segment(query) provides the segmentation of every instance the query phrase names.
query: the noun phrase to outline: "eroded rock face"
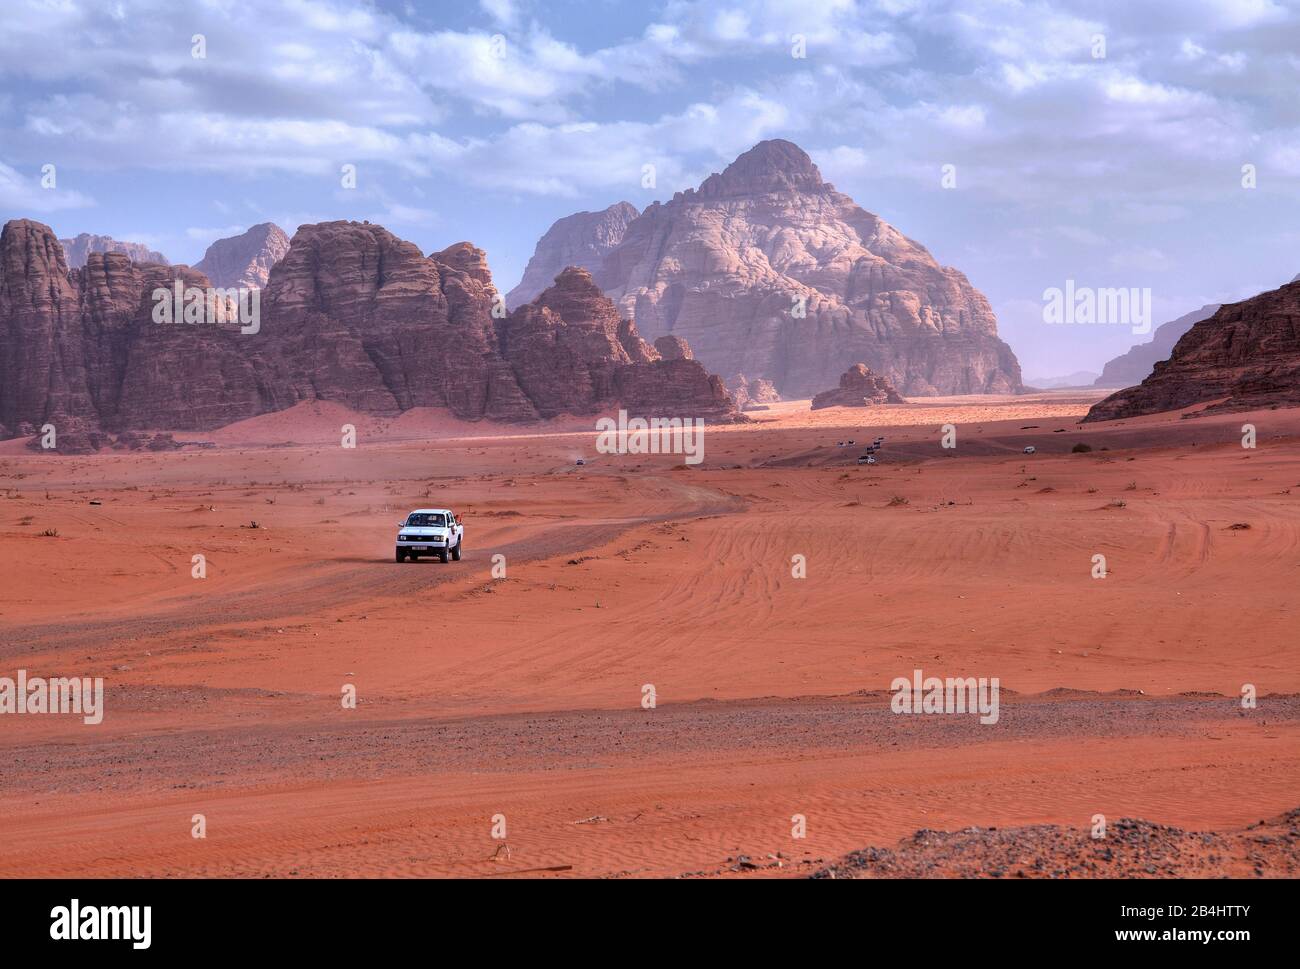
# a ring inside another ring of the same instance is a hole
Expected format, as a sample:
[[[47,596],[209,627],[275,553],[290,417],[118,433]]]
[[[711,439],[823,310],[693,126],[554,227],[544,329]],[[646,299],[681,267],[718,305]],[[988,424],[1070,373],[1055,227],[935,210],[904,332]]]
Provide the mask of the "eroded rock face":
[[[534,301],[513,311],[500,329],[502,354],[512,367],[522,389],[542,417],[588,412],[594,407],[606,408],[619,403],[633,416],[658,417],[699,417],[714,421],[736,419],[736,407],[720,381],[690,357],[690,348],[673,340],[672,349],[681,355],[666,360],[641,338],[634,324],[620,317],[613,303],[599,291],[588,271],[570,266],[557,276],[553,286],[541,293]]]
[[[264,288],[267,282],[271,268],[287,253],[290,243],[288,236],[274,223],[263,223],[252,227],[240,235],[219,240],[208,247],[203,258],[194,268],[206,275],[214,286],[225,288]]]
[[[566,268],[572,266],[596,272],[606,254],[621,241],[628,225],[639,215],[637,209],[628,202],[620,202],[598,212],[579,212],[556,221],[537,243],[520,283],[506,295],[507,306],[513,308],[529,302],[551,285],[553,279]]]
[[[904,399],[887,380],[875,374],[864,364],[858,362],[841,376],[838,387],[815,395],[810,406],[813,410],[836,406],[846,406],[859,407],[891,403],[907,403]]]
[[[908,394],[1013,393],[1022,389],[1019,361],[997,335],[996,320],[987,300],[955,269],[939,266],[925,249],[827,184],[807,154],[788,141],[765,141],[693,190],[679,193],[669,202],[652,204],[628,226],[620,243],[608,252],[595,277],[602,288],[651,340],[668,334],[686,338],[705,367],[721,373],[745,373],[770,380],[785,398],[810,396],[860,360]]]
[[[1093,383],[1098,387],[1128,387],[1139,383],[1149,375],[1157,362],[1167,359],[1178,341],[1194,324],[1213,315],[1220,308],[1220,304],[1208,304],[1198,309],[1159,326],[1148,343],[1135,346],[1125,353],[1107,362],[1101,374]]]
[[[0,236],[0,427],[13,434],[32,433],[48,422],[56,426],[60,450],[93,450],[125,432],[150,429],[205,430],[312,399],[332,400],[361,411],[391,415],[417,406],[444,407],[465,420],[529,421],[561,414],[593,414],[620,403],[643,416],[698,416],[717,420],[735,416],[735,407],[718,380],[689,358],[665,361],[599,291],[583,269],[567,269],[537,300],[498,320],[492,313],[498,299],[483,252],[465,242],[429,256],[380,227],[351,221],[302,226],[260,293],[260,329],[244,334],[235,315],[204,323],[154,322],[154,290],[211,286],[207,276],[185,266],[137,265],[124,255],[91,253],[85,268],[69,271],[62,248],[46,225],[21,219],[6,225]]]
[[[122,253],[136,263],[152,263],[162,265],[169,265],[167,258],[157,251],[151,250],[144,244],[119,241],[107,236],[82,233],[74,238],[58,240],[63,248],[69,268],[80,268],[86,265],[88,257],[91,253]]]
[[[1229,411],[1300,404],[1300,283],[1294,282],[1244,301],[1223,306],[1212,316],[1195,324],[1176,344],[1167,360],[1156,363],[1152,373],[1138,385],[1120,391],[1094,405],[1084,420],[1091,422],[1170,411],[1214,400],[1211,411]]]
[[[192,396],[196,388],[194,376],[210,367],[219,367],[221,336],[215,333],[186,334],[178,343],[175,328],[152,323],[150,295],[155,288],[170,288],[177,279],[187,286],[207,286],[207,279],[189,268],[135,263],[125,254],[90,252],[85,267],[68,271],[63,249],[47,226],[26,219],[9,222],[0,233],[0,423],[18,433],[50,423],[55,427],[58,451],[92,450],[101,430],[150,425],[137,421],[163,406],[184,412],[184,427],[203,419],[209,405],[221,409],[236,406],[229,400],[204,401]]]

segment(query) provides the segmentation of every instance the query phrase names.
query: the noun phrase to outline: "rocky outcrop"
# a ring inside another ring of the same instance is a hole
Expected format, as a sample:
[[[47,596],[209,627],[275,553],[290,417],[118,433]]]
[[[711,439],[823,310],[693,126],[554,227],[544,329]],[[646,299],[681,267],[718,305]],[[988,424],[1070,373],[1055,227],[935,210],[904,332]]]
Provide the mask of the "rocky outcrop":
[[[987,301],[958,270],[939,266],[927,251],[826,183],[809,157],[792,142],[763,141],[696,189],[678,193],[668,203],[654,203],[628,225],[620,243],[607,253],[596,276],[599,285],[651,340],[670,334],[686,338],[705,367],[720,373],[744,373],[770,380],[784,397],[806,397],[829,384],[850,365],[861,360],[908,394],[1013,393],[1022,390],[1019,364],[1009,347],[997,337],[996,319]]]
[[[1156,363],[1152,373],[1137,386],[1121,390],[1093,406],[1084,420],[1091,422],[1170,411],[1212,401],[1210,411],[1228,411],[1300,405],[1300,283],[1294,282],[1244,301],[1223,306],[1212,316],[1193,325],[1174,347],[1168,360]]]
[[[693,360],[695,355],[687,342],[678,336],[664,336],[657,339],[654,344],[656,350],[664,360],[676,360],[680,359]]]
[[[864,364],[858,363],[841,375],[838,387],[815,395],[810,408],[814,410],[837,406],[859,407],[892,403],[907,403],[904,399],[887,380],[874,373]]]
[[[1098,378],[1094,382],[1095,387],[1128,387],[1139,383],[1149,375],[1157,362],[1167,359],[1178,341],[1194,324],[1211,316],[1219,309],[1221,304],[1209,304],[1186,314],[1157,328],[1148,343],[1135,346],[1125,353],[1109,361]]]
[[[240,235],[219,240],[208,247],[203,258],[194,268],[206,275],[214,286],[225,288],[261,288],[266,285],[272,267],[287,253],[290,243],[288,236],[274,223],[263,223],[252,227]]]
[[[69,268],[80,268],[85,266],[91,253],[120,253],[126,255],[132,262],[169,265],[167,258],[157,251],[150,250],[145,244],[119,241],[107,236],[82,233],[74,238],[58,240],[63,248]]]
[[[521,388],[542,417],[591,411],[592,407],[611,407],[619,402],[632,416],[699,417],[714,421],[736,419],[737,410],[720,379],[709,375],[691,356],[689,347],[675,341],[671,345],[675,355],[668,360],[642,339],[633,323],[620,317],[613,303],[601,293],[586,270],[570,266],[557,276],[553,285],[531,302],[511,312],[499,329],[502,355],[511,366]]]
[[[621,241],[628,225],[638,216],[638,210],[625,200],[598,212],[579,212],[556,221],[537,243],[520,283],[506,295],[507,307],[513,308],[530,301],[551,285],[552,280],[567,267],[579,267],[594,273],[599,267],[605,255]]]
[[[735,374],[725,382],[737,405],[740,410],[765,408],[772,403],[780,402],[782,398],[770,381],[763,378],[751,378],[744,374]]]
[[[361,411],[391,415],[415,407],[445,407],[459,418],[524,422],[564,414],[593,414],[620,404],[645,416],[692,416],[732,420],[736,408],[720,382],[692,359],[663,360],[580,269],[566,270],[537,300],[501,318],[493,315],[499,301],[482,251],[464,242],[428,257],[379,226],[345,221],[303,226],[259,293],[259,327],[242,327],[238,316],[222,312],[206,323],[155,323],[155,290],[211,286],[206,275],[183,266],[137,265],[122,254],[91,253],[84,269],[68,270],[63,250],[47,226],[20,219],[0,232],[0,432],[29,435],[48,422],[56,426],[59,450],[91,450],[128,431],[209,429],[312,399],[335,401]]]

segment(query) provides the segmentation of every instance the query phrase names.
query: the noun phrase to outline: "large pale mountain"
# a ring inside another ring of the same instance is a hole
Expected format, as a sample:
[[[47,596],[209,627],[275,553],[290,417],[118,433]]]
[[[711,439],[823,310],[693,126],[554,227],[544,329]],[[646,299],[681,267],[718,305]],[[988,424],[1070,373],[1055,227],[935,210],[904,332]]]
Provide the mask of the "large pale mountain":
[[[207,287],[210,281],[195,269],[134,263],[121,253],[90,253],[85,267],[71,270],[51,229],[37,222],[17,219],[0,231],[0,438],[31,434],[47,421],[56,425],[60,450],[89,450],[106,442],[106,434],[147,430],[205,430],[312,399],[332,400],[371,413],[394,414],[416,407],[444,407],[460,418],[526,422],[564,414],[592,414],[621,405],[637,416],[737,420],[737,412],[721,381],[692,359],[664,359],[613,306],[583,270],[568,270],[534,301],[497,320],[491,313],[497,295],[482,251],[464,242],[425,258],[417,247],[374,225],[346,221],[302,226],[261,292],[259,332],[241,334],[238,320],[209,323],[154,323],[152,295],[179,280],[189,287]]]
[[[119,241],[108,236],[81,233],[74,238],[58,240],[64,250],[68,266],[72,268],[84,267],[90,253],[121,253],[127,255],[134,263],[152,263],[166,266],[170,264],[165,256],[141,243]]]
[[[536,298],[567,267],[577,267],[593,273],[597,272],[606,254],[621,242],[628,226],[638,215],[637,209],[625,200],[598,212],[581,212],[559,219],[539,241],[520,281],[506,296],[507,307],[513,308]]]
[[[784,397],[808,397],[834,383],[847,368],[861,361],[907,395],[1020,392],[1022,385],[1019,364],[1010,348],[998,338],[996,320],[987,300],[957,269],[939,266],[927,250],[826,183],[806,152],[786,140],[760,142],[699,187],[650,206],[627,226],[619,242],[608,251],[594,277],[604,291],[650,340],[669,334],[685,338],[709,371],[767,378]],[[560,256],[547,242],[558,226],[540,244],[533,260],[550,267]],[[567,252],[579,246],[565,231]]]
[[[239,235],[219,240],[209,246],[203,258],[194,268],[205,274],[214,286],[224,288],[263,288],[268,281],[271,268],[286,254],[290,246],[290,238],[275,223],[263,223],[252,227]]]
[[[1168,359],[1156,363],[1152,373],[1138,385],[1117,392],[1093,406],[1084,420],[1097,421],[1159,413],[1208,402],[1210,410],[1231,411],[1268,407],[1300,405],[1300,282],[1293,282],[1246,300],[1222,306],[1211,316],[1194,324],[1177,342]]]

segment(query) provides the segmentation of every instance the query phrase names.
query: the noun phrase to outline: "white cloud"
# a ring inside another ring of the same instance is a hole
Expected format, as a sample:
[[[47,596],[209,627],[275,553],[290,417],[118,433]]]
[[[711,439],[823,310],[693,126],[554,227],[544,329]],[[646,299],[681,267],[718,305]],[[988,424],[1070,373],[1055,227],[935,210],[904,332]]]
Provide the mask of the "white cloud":
[[[0,161],[0,211],[9,211],[19,213],[46,213],[86,207],[94,205],[93,199],[77,191],[57,187],[57,169],[55,188],[42,188],[40,177],[27,176]]]

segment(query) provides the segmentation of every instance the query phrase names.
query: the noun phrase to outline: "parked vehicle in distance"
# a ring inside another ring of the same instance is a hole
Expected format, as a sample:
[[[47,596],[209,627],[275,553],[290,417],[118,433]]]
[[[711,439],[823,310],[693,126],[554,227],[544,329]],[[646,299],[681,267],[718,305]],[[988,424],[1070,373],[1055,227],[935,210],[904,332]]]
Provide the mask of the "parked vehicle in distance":
[[[422,555],[436,554],[442,563],[447,563],[449,556],[456,561],[461,560],[463,548],[463,526],[449,508],[429,508],[413,510],[403,522],[398,523],[399,532],[396,539],[395,560],[401,563],[408,558],[414,562]]]
[[[872,465],[876,464],[876,460],[874,456],[870,454],[862,454],[857,460],[858,465]]]
[[[1025,447],[1023,453],[1029,455],[1036,453],[1036,449],[1033,445]]]

